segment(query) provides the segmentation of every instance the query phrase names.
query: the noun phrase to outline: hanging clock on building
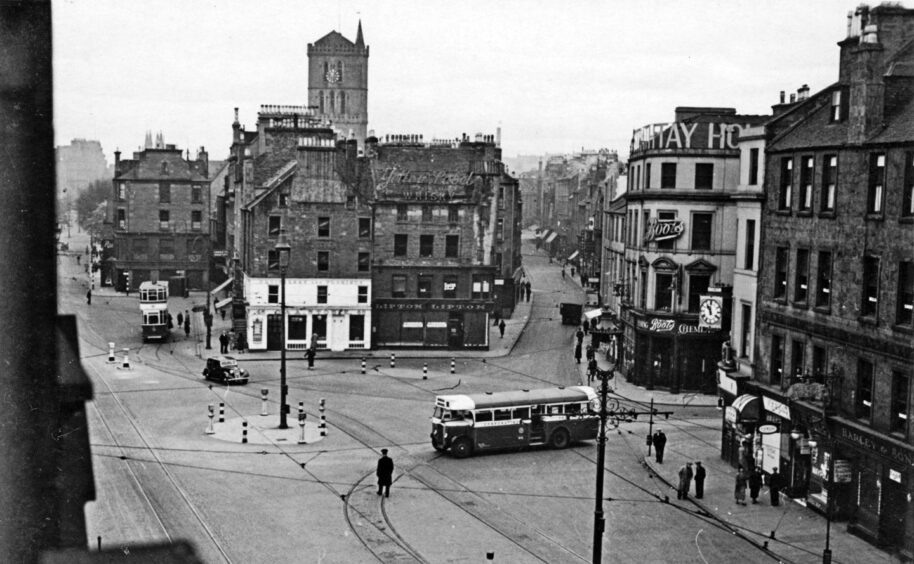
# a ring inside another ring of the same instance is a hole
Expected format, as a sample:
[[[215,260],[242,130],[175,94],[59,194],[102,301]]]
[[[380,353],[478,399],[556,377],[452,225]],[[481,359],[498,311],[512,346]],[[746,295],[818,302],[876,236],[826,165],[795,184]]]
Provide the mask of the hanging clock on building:
[[[331,66],[325,73],[325,81],[331,84],[334,84],[340,81],[341,77],[339,69],[335,66]]]
[[[712,296],[701,297],[699,312],[699,326],[719,329],[721,328],[722,306],[720,298]]]

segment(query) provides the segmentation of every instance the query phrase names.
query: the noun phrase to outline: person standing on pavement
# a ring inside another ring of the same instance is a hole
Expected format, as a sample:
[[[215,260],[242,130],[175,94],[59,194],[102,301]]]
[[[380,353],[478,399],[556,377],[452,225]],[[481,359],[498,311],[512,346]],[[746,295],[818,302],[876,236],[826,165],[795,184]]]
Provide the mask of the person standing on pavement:
[[[381,449],[382,456],[378,459],[376,473],[378,480],[378,490],[377,494],[381,495],[383,490],[385,497],[389,497],[390,489],[392,482],[392,477],[394,469],[394,464],[392,459],[387,456],[388,450],[386,449]]]
[[[87,301],[87,305],[91,305],[91,299],[92,297],[91,290],[90,288],[87,292],[86,297]]]
[[[779,473],[777,468],[775,467],[769,477],[769,482],[770,500],[772,506],[779,506],[779,492],[784,487],[783,478]]]
[[[591,358],[588,363],[587,376],[588,374],[588,385],[590,385],[596,377],[598,368],[598,364],[595,358]]]
[[[576,331],[577,344],[580,345],[582,344],[584,337],[584,333],[582,329],[578,329],[577,333]]]
[[[746,495],[747,479],[747,475],[742,465],[740,465],[735,479],[735,487],[734,494],[736,504],[746,505],[745,499]]]
[[[683,500],[687,499],[688,493],[690,488],[693,475],[692,464],[688,462],[681,466],[678,472],[679,480],[677,495],[677,499]]]
[[[575,346],[574,354],[576,361],[577,364],[580,364],[581,360],[582,347],[581,343],[577,343]]]
[[[182,313],[179,310],[179,312],[177,315],[177,324],[179,327],[183,326],[184,317]]]
[[[220,354],[224,354],[228,353],[228,346],[229,340],[226,332],[223,330],[219,337],[220,347]]]
[[[565,278],[565,271],[564,267],[562,267],[561,274],[563,281]]]
[[[503,319],[499,322],[498,326],[500,334],[500,338],[503,338],[505,333],[506,325]]]
[[[306,358],[308,362],[308,370],[313,370],[314,365],[314,361],[316,354],[317,334],[313,334],[311,341],[307,350],[306,351]]]
[[[702,499],[704,491],[704,483],[706,476],[706,471],[700,461],[696,461],[695,464],[694,478],[695,482],[695,495],[696,499]]]
[[[758,503],[757,499],[762,485],[762,475],[760,470],[757,468],[750,473],[748,478],[749,496],[752,500],[752,504],[756,504]]]
[[[653,443],[655,450],[655,459],[657,463],[663,463],[663,458],[665,445],[667,441],[666,437],[662,430],[658,429],[653,436]]]
[[[184,318],[184,327],[185,334],[189,339],[190,331],[190,319],[189,315]]]
[[[531,300],[532,288],[531,282],[528,280],[525,285],[526,293],[526,301],[530,301]]]

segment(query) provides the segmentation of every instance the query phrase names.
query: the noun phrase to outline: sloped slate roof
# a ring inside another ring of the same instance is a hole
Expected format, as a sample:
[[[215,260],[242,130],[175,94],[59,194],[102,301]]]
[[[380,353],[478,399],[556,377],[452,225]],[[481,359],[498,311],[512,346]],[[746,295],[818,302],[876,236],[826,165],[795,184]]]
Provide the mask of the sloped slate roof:
[[[348,46],[353,47],[356,45],[351,41],[347,39],[337,31],[332,31],[327,34],[315,42],[314,45],[323,47],[326,46],[332,47],[337,46]]]
[[[823,146],[834,146],[846,143],[847,137],[847,121],[832,123],[830,119],[830,106],[826,102],[830,91],[824,91],[819,93],[807,103],[819,103],[818,107],[813,110],[803,119],[794,126],[783,133],[769,145],[769,150],[774,151],[797,149],[804,149]]]
[[[866,141],[869,143],[878,143],[911,142],[914,138],[914,100],[910,100],[903,109],[892,117],[883,130]]]

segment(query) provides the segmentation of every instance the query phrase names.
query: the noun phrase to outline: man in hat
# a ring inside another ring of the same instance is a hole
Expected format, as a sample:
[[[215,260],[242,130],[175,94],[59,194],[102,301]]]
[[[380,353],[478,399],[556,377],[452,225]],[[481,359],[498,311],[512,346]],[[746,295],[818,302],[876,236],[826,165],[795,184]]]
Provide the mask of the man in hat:
[[[696,460],[694,472],[695,490],[695,495],[696,499],[702,499],[704,491],[704,483],[706,476],[706,471],[701,462]]]
[[[377,469],[376,473],[378,480],[378,495],[381,495],[383,490],[385,497],[389,497],[390,486],[392,482],[392,477],[394,469],[394,464],[391,458],[387,456],[389,450],[385,448],[380,450],[382,455],[377,462]]]

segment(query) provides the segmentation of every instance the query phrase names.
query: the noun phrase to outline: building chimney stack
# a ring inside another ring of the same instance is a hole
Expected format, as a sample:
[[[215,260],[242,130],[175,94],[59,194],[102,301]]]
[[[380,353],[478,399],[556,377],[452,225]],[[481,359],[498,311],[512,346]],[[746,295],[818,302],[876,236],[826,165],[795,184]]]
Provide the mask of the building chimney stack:
[[[783,91],[780,91],[780,95],[779,99],[781,104],[785,103],[785,91],[781,90]]]
[[[789,102],[792,104],[796,102],[796,95],[797,94],[791,93],[789,98]]]

